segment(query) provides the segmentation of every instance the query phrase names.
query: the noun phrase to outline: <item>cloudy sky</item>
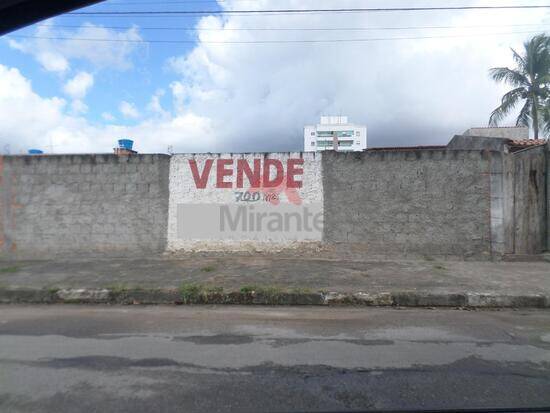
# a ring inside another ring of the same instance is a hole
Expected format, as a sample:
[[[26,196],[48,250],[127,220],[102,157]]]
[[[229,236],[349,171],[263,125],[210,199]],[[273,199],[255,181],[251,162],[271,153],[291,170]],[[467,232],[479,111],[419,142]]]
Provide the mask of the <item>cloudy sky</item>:
[[[489,67],[512,65],[509,47],[519,48],[526,39],[550,28],[550,9],[523,10],[335,13],[257,15],[209,14],[194,16],[63,15],[0,37],[0,152],[15,154],[34,147],[53,153],[110,152],[117,139],[129,136],[140,152],[290,151],[302,149],[303,125],[316,123],[322,114],[347,115],[352,122],[368,125],[368,146],[445,144],[451,136],[473,126],[484,126],[506,87],[490,81],[487,72]],[[150,0],[112,0],[79,11],[206,10],[240,10],[369,7],[494,5],[535,4],[529,1],[349,0],[207,0],[154,1]],[[331,40],[317,43],[290,43],[297,40]]]

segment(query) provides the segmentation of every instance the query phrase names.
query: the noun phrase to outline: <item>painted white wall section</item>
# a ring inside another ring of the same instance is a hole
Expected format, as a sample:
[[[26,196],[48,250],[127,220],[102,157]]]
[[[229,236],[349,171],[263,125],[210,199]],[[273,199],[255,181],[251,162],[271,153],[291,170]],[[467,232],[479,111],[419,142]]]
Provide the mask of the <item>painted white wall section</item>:
[[[322,241],[323,199],[321,153],[251,153],[247,154],[184,154],[172,156],[170,165],[168,231],[168,251],[186,249],[216,249],[222,247],[234,248],[236,244],[257,246],[286,245],[299,242]]]

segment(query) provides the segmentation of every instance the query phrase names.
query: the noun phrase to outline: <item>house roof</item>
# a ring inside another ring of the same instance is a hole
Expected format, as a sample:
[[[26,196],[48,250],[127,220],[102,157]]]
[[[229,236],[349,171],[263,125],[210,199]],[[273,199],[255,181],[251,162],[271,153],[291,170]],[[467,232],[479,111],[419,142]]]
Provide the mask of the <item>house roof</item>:
[[[513,152],[528,148],[537,146],[544,145],[548,142],[546,139],[520,139],[516,140],[512,139],[507,142],[507,144],[509,147],[511,152]]]

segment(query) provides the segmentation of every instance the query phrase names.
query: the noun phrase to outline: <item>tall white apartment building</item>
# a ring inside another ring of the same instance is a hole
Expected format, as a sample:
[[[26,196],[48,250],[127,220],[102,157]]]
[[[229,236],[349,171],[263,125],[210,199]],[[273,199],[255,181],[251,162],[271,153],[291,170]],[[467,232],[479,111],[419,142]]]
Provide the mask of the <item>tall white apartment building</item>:
[[[348,116],[321,116],[320,124],[314,125],[309,125],[304,127],[304,151],[308,152],[313,151],[335,150],[340,151],[364,151],[367,147],[367,130],[366,126],[348,123]]]

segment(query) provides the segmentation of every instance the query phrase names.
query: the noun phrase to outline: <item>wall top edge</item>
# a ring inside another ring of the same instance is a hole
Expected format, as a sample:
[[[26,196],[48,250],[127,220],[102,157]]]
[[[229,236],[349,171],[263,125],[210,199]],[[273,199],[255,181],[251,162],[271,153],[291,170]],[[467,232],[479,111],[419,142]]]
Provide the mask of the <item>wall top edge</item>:
[[[24,154],[0,155],[4,160],[13,159],[39,160],[76,158],[87,159],[97,158],[126,160],[157,157],[160,158],[183,157],[206,156],[224,157],[243,156],[289,156],[312,157],[332,156],[347,157],[356,157],[384,155],[385,156],[390,155],[401,156],[405,154],[418,153],[422,154],[439,153],[453,155],[461,153],[502,153],[502,151],[491,149],[450,149],[445,147],[421,148],[396,148],[370,148],[365,151],[352,151],[346,152],[342,151],[304,152],[294,151],[288,152],[197,152],[166,154],[158,153],[142,153],[130,155],[119,155],[106,153],[54,154],[32,155]],[[545,145],[532,147],[527,149],[539,149]]]
[[[118,155],[111,153],[66,153],[62,154],[32,154],[34,155],[26,154],[0,154],[0,157],[5,158],[27,158],[38,159],[61,158],[69,158],[73,157],[86,158],[98,157],[109,158],[118,158],[125,159],[129,158],[152,157],[164,157],[168,158],[171,156],[169,154],[157,153],[141,153],[129,155]]]
[[[244,155],[293,155],[297,154],[304,155],[321,155],[321,152],[309,151],[271,151],[261,152],[258,151],[254,152],[197,152],[175,153],[171,155],[176,156],[191,156],[198,155],[196,156],[211,155],[217,156],[222,155],[237,155],[235,156]]]

